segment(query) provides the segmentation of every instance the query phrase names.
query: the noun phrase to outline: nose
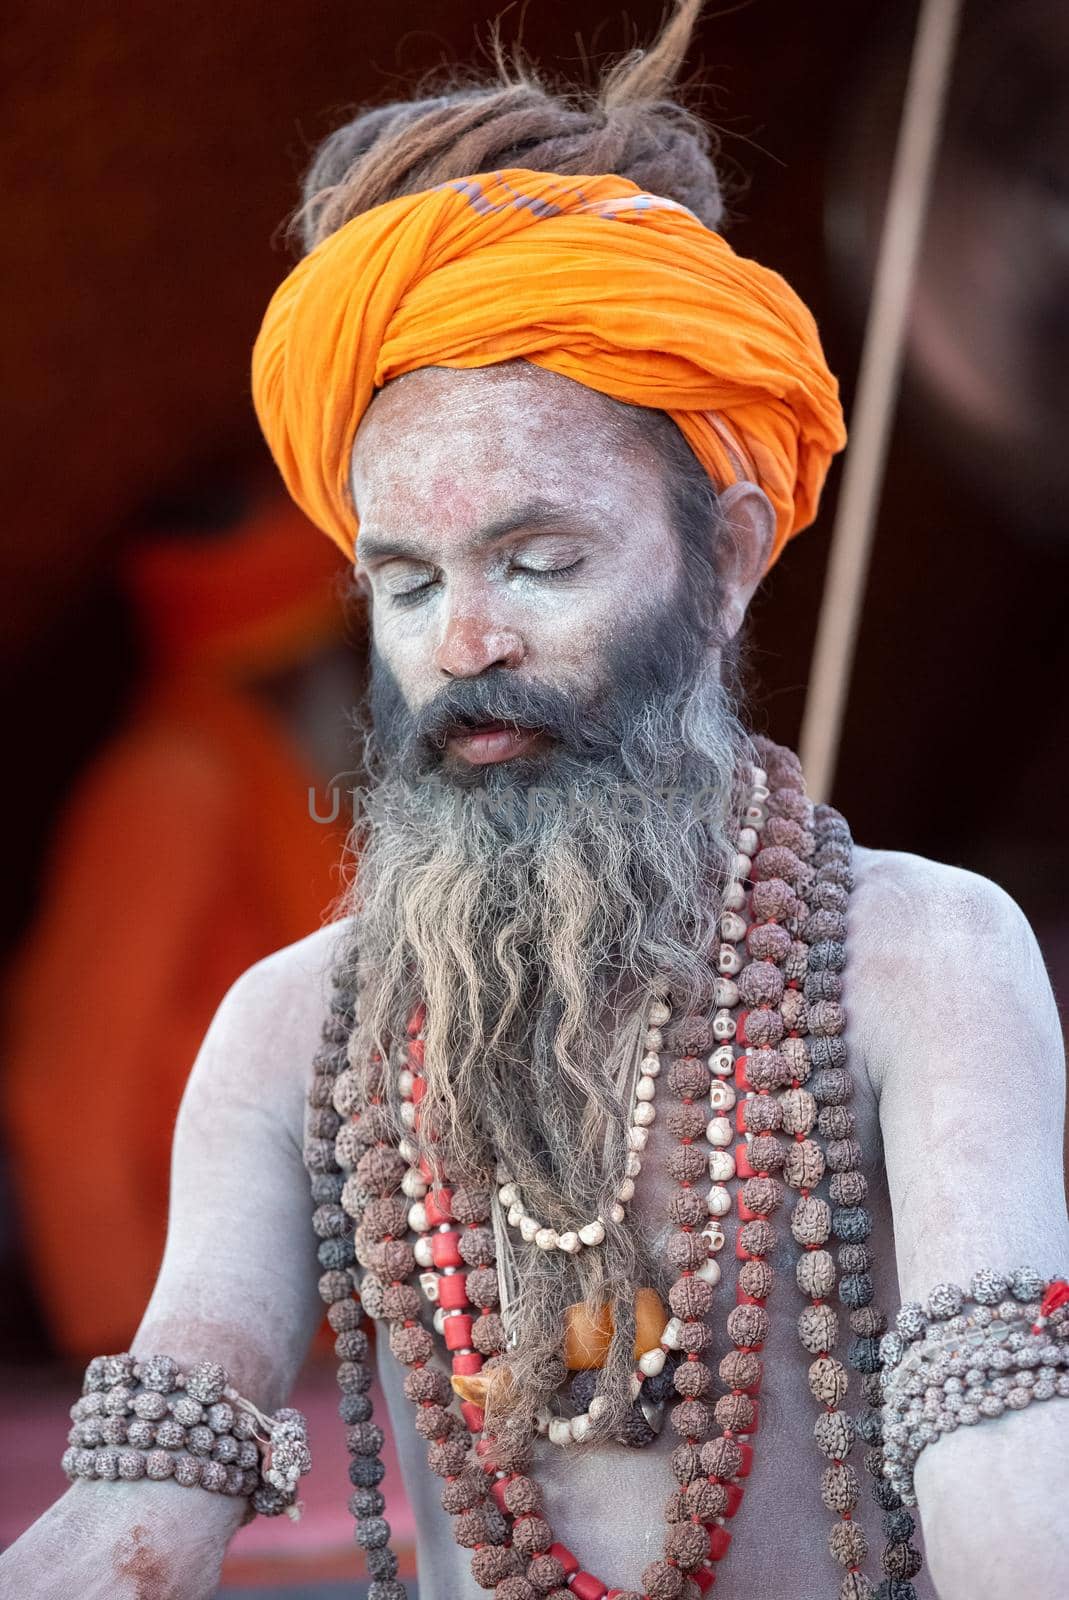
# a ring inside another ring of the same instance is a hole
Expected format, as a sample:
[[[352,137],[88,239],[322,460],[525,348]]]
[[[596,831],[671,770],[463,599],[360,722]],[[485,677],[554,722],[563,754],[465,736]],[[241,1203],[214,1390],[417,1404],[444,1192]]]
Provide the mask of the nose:
[[[433,656],[433,662],[438,671],[449,678],[464,679],[476,677],[493,667],[516,668],[526,655],[523,637],[514,630],[494,623],[490,618],[467,616],[449,617]]]

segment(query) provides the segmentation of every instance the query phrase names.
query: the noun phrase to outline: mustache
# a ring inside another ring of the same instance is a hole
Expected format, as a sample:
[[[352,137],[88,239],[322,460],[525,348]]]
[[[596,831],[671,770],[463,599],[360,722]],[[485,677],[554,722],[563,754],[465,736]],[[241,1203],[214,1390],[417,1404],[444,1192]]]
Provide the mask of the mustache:
[[[583,709],[566,693],[535,682],[519,682],[506,669],[477,678],[450,683],[412,717],[412,737],[427,753],[442,752],[449,737],[459,731],[475,730],[490,723],[501,723],[520,730],[540,730],[575,753],[587,750],[588,741]]]
[[[553,747],[532,762],[525,758],[507,764],[513,779],[597,768],[620,771],[623,750],[630,749],[629,765],[648,764],[657,756],[642,735],[653,711],[683,704],[687,687],[699,677],[705,660],[707,635],[691,594],[683,588],[674,598],[654,608],[591,664],[593,681],[566,688],[554,687],[501,664],[470,678],[446,681],[426,704],[415,708],[407,702],[399,682],[372,641],[369,692],[362,709],[363,760],[371,778],[396,770],[412,779],[432,776],[444,763],[449,735],[493,723],[545,734]],[[487,783],[494,783],[494,770],[480,769]]]
[[[610,756],[618,746],[620,736],[614,720],[592,700],[531,680],[521,680],[508,668],[494,669],[475,678],[446,683],[425,706],[415,709],[406,704],[395,678],[381,662],[374,662],[370,700],[371,720],[382,755],[411,775],[432,773],[444,760],[446,743],[452,734],[496,723],[523,730],[538,730],[553,740],[558,758],[571,757],[587,763]]]

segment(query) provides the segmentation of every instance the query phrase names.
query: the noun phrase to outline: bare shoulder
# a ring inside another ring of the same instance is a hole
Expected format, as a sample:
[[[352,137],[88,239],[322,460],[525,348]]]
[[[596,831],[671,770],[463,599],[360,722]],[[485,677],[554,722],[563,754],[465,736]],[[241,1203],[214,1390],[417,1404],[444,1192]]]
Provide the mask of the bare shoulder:
[[[332,972],[351,935],[351,923],[344,921],[327,924],[306,937],[275,952],[251,966],[236,981],[221,1004],[220,1015],[266,1044],[275,1040],[288,1044],[296,1033],[306,1033],[313,1018],[318,1026],[330,997]]]
[[[237,979],[221,1002],[205,1038],[191,1082],[190,1093],[195,1097],[200,1087],[215,1100],[222,1091],[233,1104],[255,1101],[274,1112],[299,1140],[304,1111],[304,1097],[322,1026],[330,1003],[332,973],[351,936],[350,922],[333,922],[254,964]]]
[[[993,938],[1014,939],[1029,929],[1017,902],[992,880],[968,870],[909,853],[854,846],[855,889],[852,898],[852,923],[856,937],[884,945],[890,939],[930,937],[987,941]]]
[[[980,874],[908,853],[855,847],[855,884],[849,920],[851,1016],[857,1042],[877,1095],[890,1061],[904,1059],[901,1047],[924,1036],[933,1050],[953,1039],[957,1045],[978,1037],[997,995],[1002,1005],[1018,1006],[1032,1024],[1056,1037],[1057,1020],[1049,982],[1037,941],[1021,908],[998,884]]]

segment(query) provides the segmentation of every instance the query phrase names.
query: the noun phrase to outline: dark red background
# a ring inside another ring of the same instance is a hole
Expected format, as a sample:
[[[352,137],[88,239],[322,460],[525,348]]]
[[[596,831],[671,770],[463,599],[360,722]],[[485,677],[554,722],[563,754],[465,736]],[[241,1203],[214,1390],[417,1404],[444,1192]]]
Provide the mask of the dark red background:
[[[21,3],[5,28],[1,340],[9,382],[2,535],[7,681],[8,943],[17,939],[32,909],[42,849],[71,780],[118,715],[135,670],[128,628],[111,588],[111,566],[149,496],[222,463],[265,463],[249,399],[248,355],[265,302],[290,262],[277,238],[311,147],[353,105],[408,92],[420,73],[444,60],[472,61],[493,11],[469,0],[387,7],[336,0],[270,5],[115,0],[106,7]],[[1062,801],[1066,786],[1066,547],[1056,506],[1020,517],[947,446],[947,424],[920,397],[908,371],[888,467],[835,799],[848,812],[860,841],[926,853],[994,874],[1032,914],[1055,967],[1068,959],[1063,906],[1069,873]],[[757,0],[706,17],[688,65],[702,104],[723,132],[724,170],[734,185],[732,244],[784,272],[814,309],[849,404],[857,366],[866,274],[916,17],[913,5]],[[753,703],[758,724],[788,742],[797,737],[839,470],[834,471],[819,524],[790,549],[753,609]],[[580,46],[593,62],[653,32],[662,8],[648,0],[609,10],[588,0],[528,5],[523,34],[530,53],[553,70],[582,71]],[[991,21],[992,6],[968,5],[962,52]],[[503,13],[505,37],[516,35],[519,7]],[[853,239],[854,253],[829,250],[828,237]]]

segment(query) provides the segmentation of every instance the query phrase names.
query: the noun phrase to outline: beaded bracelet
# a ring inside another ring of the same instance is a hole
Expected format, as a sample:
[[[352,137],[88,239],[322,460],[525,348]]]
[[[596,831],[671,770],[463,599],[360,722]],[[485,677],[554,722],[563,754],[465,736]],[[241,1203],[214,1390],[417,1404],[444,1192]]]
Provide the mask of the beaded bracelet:
[[[1069,1395],[1069,1283],[1062,1280],[1047,1281],[1031,1268],[1020,1268],[1006,1276],[983,1268],[973,1276],[968,1294],[952,1283],[936,1285],[924,1306],[910,1301],[899,1310],[895,1329],[881,1339],[883,1408],[882,1415],[884,1474],[906,1505],[915,1505],[914,1467],[923,1449],[947,1432],[1026,1407],[1033,1401]]]
[[[82,1395],[71,1408],[72,1425],[61,1464],[68,1478],[175,1480],[179,1485],[250,1498],[250,1512],[273,1516],[284,1512],[295,1520],[300,1514],[295,1501],[298,1481],[311,1467],[306,1418],[298,1411],[284,1407],[269,1417],[236,1391],[222,1365],[202,1360],[184,1373],[174,1359],[160,1354],[141,1359],[125,1354],[95,1357],[86,1369]]]

